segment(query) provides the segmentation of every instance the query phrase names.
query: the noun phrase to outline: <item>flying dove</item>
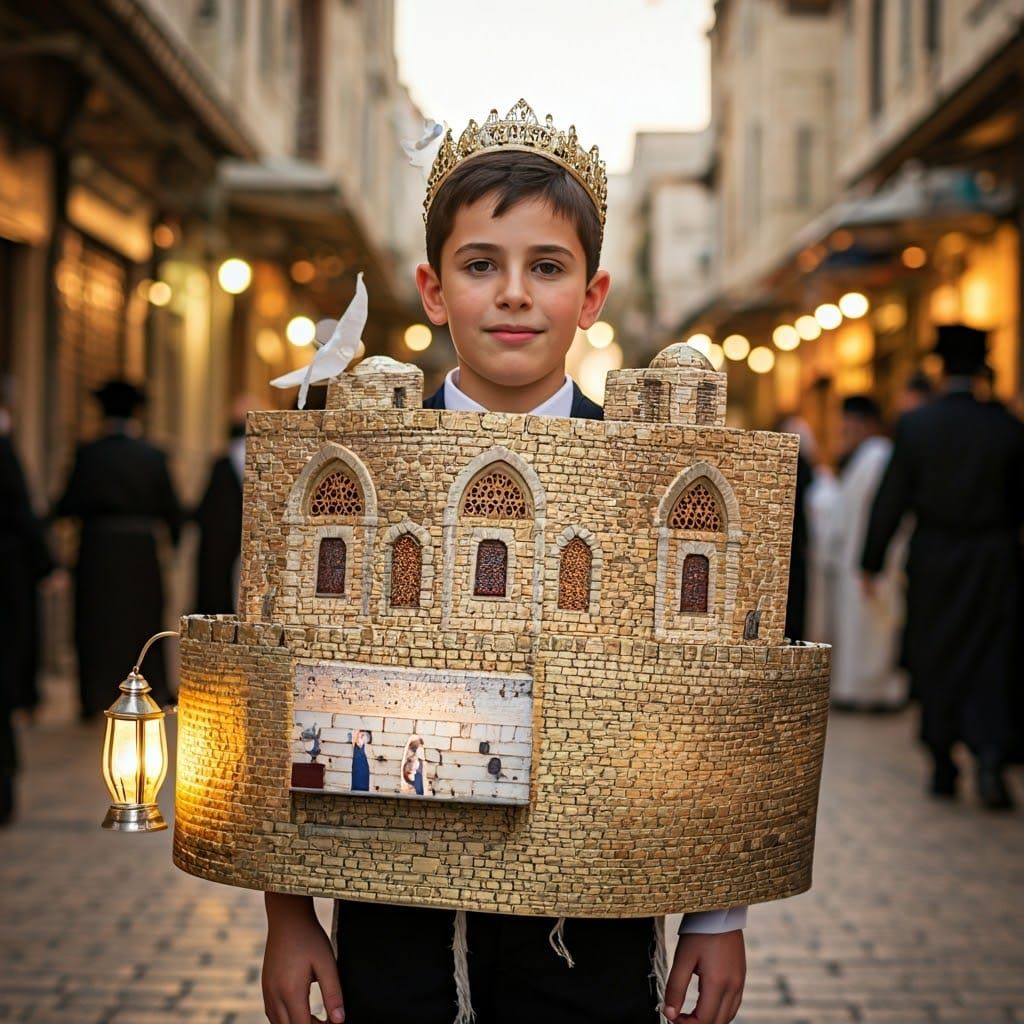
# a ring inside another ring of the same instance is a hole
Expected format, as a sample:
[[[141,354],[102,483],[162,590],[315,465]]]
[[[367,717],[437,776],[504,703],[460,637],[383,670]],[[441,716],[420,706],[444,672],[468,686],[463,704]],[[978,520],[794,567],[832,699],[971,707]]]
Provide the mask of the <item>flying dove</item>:
[[[357,352],[368,315],[368,296],[361,271],[357,277],[355,296],[339,320],[330,338],[316,353],[308,366],[273,379],[271,385],[282,389],[300,385],[297,408],[304,409],[310,384],[323,382],[335,378],[344,372]]]
[[[409,163],[425,172],[429,171],[441,145],[444,133],[447,129],[447,124],[427,119],[424,123],[424,132],[420,139],[413,141],[402,141],[401,145],[409,159]]]

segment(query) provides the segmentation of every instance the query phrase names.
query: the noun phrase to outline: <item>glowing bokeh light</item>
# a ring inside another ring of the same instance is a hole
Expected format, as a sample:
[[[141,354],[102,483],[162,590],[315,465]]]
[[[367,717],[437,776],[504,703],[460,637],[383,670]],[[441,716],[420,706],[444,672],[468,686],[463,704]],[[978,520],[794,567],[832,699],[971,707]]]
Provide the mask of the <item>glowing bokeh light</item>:
[[[832,303],[823,303],[815,309],[814,316],[820,326],[825,330],[831,330],[836,328],[842,323],[843,315],[838,306]]]
[[[252,268],[246,261],[239,258],[230,258],[221,263],[217,274],[219,286],[226,292],[233,295],[242,294],[249,286],[252,280]]]
[[[308,317],[300,315],[290,320],[286,328],[286,337],[291,344],[297,347],[303,347],[311,344],[316,336],[316,324]]]
[[[161,307],[168,305],[172,297],[172,290],[169,284],[163,281],[155,281],[148,287],[148,296],[149,302],[156,306]]]
[[[901,259],[904,265],[911,269],[917,269],[924,266],[927,261],[927,254],[925,250],[918,246],[908,246],[901,252]]]
[[[421,352],[426,350],[431,345],[433,338],[433,334],[429,326],[421,323],[409,325],[404,333],[404,344],[411,352]]]
[[[596,349],[603,349],[608,347],[613,341],[615,337],[615,331],[612,325],[604,321],[597,321],[586,332],[588,340],[591,346]]]
[[[850,319],[857,319],[866,315],[870,308],[870,303],[866,296],[858,292],[850,292],[843,295],[839,300],[838,304],[840,310],[844,316]]]
[[[773,368],[775,364],[775,356],[773,351],[769,348],[765,346],[758,346],[751,350],[747,359],[747,364],[752,371],[759,374],[764,374],[770,372]]]
[[[805,341],[813,341],[820,337],[822,331],[821,327],[815,317],[810,315],[804,315],[795,320],[795,327],[801,339]]]
[[[780,324],[774,329],[772,337],[776,347],[782,351],[791,351],[795,349],[800,345],[801,339],[800,335],[796,328],[789,324]]]
[[[749,353],[751,348],[750,343],[747,338],[739,334],[732,334],[725,338],[722,344],[723,352],[728,359],[736,361],[741,361],[745,359]]]

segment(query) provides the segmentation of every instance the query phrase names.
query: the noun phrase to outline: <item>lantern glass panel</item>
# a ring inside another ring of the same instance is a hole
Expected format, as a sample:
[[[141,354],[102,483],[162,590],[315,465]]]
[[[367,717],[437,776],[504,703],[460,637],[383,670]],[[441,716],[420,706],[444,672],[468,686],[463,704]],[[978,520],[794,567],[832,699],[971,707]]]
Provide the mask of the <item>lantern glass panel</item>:
[[[118,803],[140,803],[139,778],[142,766],[140,762],[140,751],[142,736],[142,723],[136,720],[128,720],[108,717],[103,762],[104,777],[113,800]]]
[[[144,738],[145,790],[143,803],[156,803],[157,795],[167,773],[167,751],[163,718],[154,718],[143,722]]]

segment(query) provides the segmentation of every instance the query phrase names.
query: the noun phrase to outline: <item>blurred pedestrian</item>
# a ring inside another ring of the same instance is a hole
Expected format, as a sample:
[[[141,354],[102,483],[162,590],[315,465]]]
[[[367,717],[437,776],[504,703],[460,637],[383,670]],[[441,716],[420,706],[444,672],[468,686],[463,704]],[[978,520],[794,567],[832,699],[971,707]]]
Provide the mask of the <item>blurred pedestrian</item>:
[[[871,396],[856,395],[843,399],[841,425],[841,453],[836,494],[825,529],[825,546],[834,622],[831,702],[839,710],[882,711],[901,708],[907,701],[907,680],[898,666],[900,632],[903,618],[902,553],[894,543],[870,595],[862,588],[860,564],[872,502],[892,451],[892,443],[882,435],[881,411]]]
[[[1003,772],[1010,741],[1009,713],[1017,633],[1020,628],[1020,532],[1024,514],[1024,426],[997,403],[978,401],[972,390],[985,365],[987,334],[960,324],[939,327],[936,351],[944,363],[944,395],[901,418],[891,459],[873,507],[862,562],[869,590],[884,564],[885,552],[907,512],[916,516],[908,563],[910,621],[907,656],[922,705],[922,737],[933,759],[931,790],[937,797],[955,795],[957,770],[950,751],[957,740],[964,740],[976,759],[978,792],[984,807],[1001,810],[1014,806]]]
[[[929,377],[921,370],[915,370],[905,383],[902,390],[897,398],[897,414],[902,415],[915,409],[932,400],[935,394],[935,390]]]
[[[228,451],[213,463],[206,489],[194,515],[200,534],[197,562],[197,586],[194,611],[203,614],[228,614],[237,611],[241,543],[244,460],[245,456],[245,415],[250,402],[243,398],[236,401],[231,424]]]
[[[54,568],[40,522],[34,512],[20,463],[7,430],[7,410],[0,408],[0,564],[3,568],[0,572],[0,825],[8,824],[13,814],[15,802],[14,784],[18,762],[12,715],[19,709],[33,710],[39,702],[37,683],[40,647],[37,584]]]
[[[824,460],[809,424],[799,418],[794,426],[801,437],[801,454],[805,456],[811,468],[812,479],[806,490],[803,505],[807,523],[807,594],[805,624],[805,639],[815,642],[833,643],[835,613],[830,603],[832,596],[826,576],[827,561],[825,540],[827,528],[838,493],[838,486],[833,468]]]
[[[172,543],[177,544],[183,516],[169,476],[165,453],[144,440],[135,413],[145,400],[142,390],[123,380],[110,380],[93,393],[105,411],[104,435],[78,449],[66,490],[56,505],[55,515],[80,519],[81,531],[75,579],[75,632],[82,717],[93,717],[108,707],[147,638],[164,628],[164,598],[159,553],[160,527],[165,527]],[[147,659],[144,671],[159,704],[170,699],[163,653],[156,648]]]

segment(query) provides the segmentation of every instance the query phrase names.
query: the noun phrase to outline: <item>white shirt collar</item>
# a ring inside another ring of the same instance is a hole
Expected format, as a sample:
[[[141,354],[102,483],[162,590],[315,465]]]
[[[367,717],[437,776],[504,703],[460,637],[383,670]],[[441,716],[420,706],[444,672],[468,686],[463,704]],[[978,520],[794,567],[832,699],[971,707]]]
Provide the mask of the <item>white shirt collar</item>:
[[[571,414],[574,392],[573,382],[567,374],[563,384],[556,393],[531,411],[529,415],[536,415],[568,418]],[[457,383],[458,377],[458,368],[454,368],[446,375],[444,383],[444,402],[446,410],[485,413],[489,411],[460,390]]]

